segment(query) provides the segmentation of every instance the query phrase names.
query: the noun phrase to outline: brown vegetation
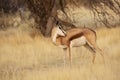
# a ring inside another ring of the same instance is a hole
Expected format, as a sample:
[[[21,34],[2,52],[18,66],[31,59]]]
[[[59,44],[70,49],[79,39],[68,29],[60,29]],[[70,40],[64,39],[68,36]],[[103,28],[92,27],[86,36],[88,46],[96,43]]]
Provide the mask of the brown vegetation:
[[[74,26],[72,22],[68,21],[64,21],[59,18],[58,15],[57,11],[60,10],[64,13],[67,18],[68,20],[69,18],[66,11],[65,10],[67,7],[67,5],[71,5],[71,7],[84,7],[88,9],[93,12],[95,21],[100,22],[105,25],[105,26],[111,28],[109,27],[117,26],[112,24],[111,23],[109,20],[114,20],[115,18],[112,14],[111,16],[111,12],[118,17],[120,16],[119,13],[120,15],[120,1],[118,0],[83,0],[85,1],[81,0],[43,0],[45,1],[41,0],[3,0],[5,1],[1,0],[0,1],[0,11],[2,11],[6,13],[12,13],[16,11],[20,10],[21,14],[24,10],[24,7],[25,9],[27,4],[27,9],[28,7],[30,11],[36,16],[35,19],[38,24],[39,24],[39,28],[44,36],[50,36],[51,31],[53,26],[53,24],[56,20],[60,21],[62,25],[69,26],[69,25]]]

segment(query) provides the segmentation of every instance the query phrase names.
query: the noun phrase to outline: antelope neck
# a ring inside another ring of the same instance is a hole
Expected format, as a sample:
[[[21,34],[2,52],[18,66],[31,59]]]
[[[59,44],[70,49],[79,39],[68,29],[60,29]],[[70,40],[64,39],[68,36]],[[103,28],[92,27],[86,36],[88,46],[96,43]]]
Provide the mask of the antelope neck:
[[[56,39],[58,35],[56,34],[54,34],[53,37],[52,41],[54,42],[52,43],[56,43]]]

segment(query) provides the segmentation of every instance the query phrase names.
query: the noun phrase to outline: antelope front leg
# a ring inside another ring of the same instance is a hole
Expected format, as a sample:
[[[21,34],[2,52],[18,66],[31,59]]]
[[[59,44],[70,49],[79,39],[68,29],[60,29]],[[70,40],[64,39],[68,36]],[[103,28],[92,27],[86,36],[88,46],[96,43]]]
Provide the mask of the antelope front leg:
[[[64,66],[66,66],[66,53],[67,55],[66,50],[68,49],[64,48],[63,49],[63,53],[64,57],[63,58],[64,62]]]
[[[67,49],[67,53],[69,56],[69,60],[70,66],[72,61],[71,58],[71,51],[69,46]]]

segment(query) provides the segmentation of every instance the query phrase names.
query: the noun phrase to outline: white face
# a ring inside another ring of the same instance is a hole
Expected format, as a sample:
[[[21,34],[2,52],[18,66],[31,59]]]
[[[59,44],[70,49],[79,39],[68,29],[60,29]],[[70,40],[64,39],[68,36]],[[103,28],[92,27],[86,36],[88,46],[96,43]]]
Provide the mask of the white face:
[[[61,36],[66,36],[66,32],[60,27],[62,26],[58,26],[57,28],[57,32],[56,33]]]

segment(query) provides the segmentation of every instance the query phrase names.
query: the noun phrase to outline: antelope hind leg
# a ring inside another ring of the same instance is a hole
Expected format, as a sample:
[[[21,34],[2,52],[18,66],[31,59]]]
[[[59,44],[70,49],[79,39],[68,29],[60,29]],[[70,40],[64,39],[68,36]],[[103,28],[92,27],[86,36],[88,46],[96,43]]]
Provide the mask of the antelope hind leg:
[[[102,56],[103,60],[104,64],[105,63],[104,54],[102,50],[98,47],[96,45],[96,51]]]
[[[91,52],[92,52],[93,56],[92,63],[94,64],[96,56],[96,52],[95,49],[88,44],[85,44],[87,45],[83,45]]]

